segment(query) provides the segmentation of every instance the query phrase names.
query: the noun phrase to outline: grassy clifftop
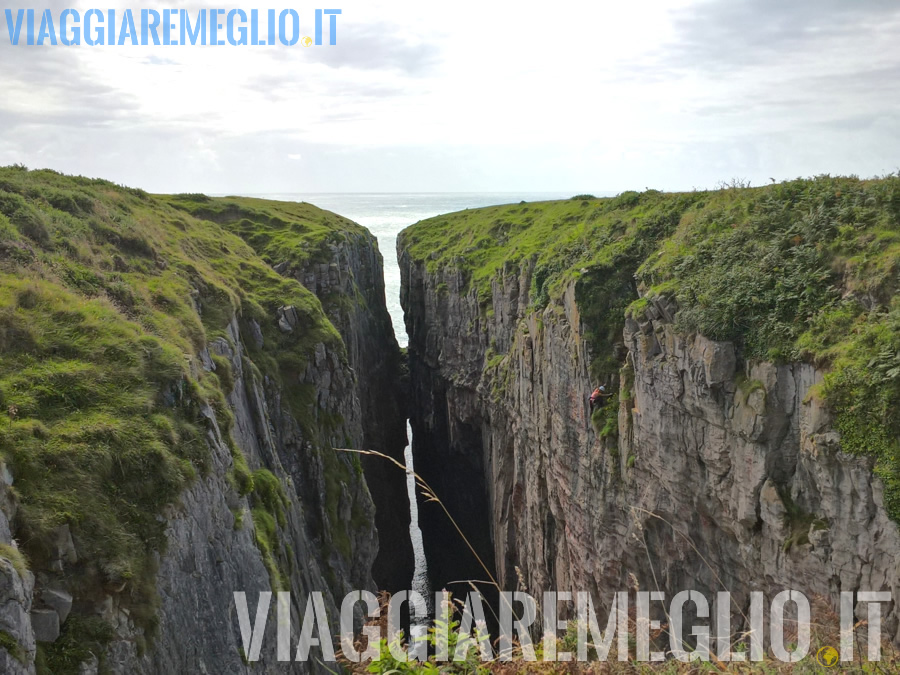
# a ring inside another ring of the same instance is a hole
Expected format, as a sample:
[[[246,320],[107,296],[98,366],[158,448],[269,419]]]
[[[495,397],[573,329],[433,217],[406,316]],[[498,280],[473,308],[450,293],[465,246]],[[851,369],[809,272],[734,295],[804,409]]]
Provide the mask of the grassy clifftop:
[[[303,267],[311,263],[330,261],[328,245],[349,234],[365,236],[369,233],[365,228],[343,217],[306,203],[284,202],[242,197],[211,198],[201,194],[181,194],[163,198],[171,205],[196,217],[223,225],[246,241],[271,266],[287,261],[291,267]]]
[[[462,270],[488,314],[490,310],[490,281],[497,275],[534,263],[531,296],[535,310],[554,305],[563,288],[572,282],[595,357],[591,368],[596,376],[614,373],[618,366],[614,356],[627,313],[639,314],[648,301],[637,294],[665,294],[678,300],[677,325],[685,332],[698,331],[713,339],[735,341],[744,357],[779,361],[806,360],[830,371],[820,393],[831,406],[847,452],[872,455],[878,459],[876,471],[885,479],[889,512],[900,522],[900,307],[900,177],[875,180],[823,177],[756,188],[734,188],[692,193],[628,192],[611,199],[579,197],[567,201],[520,204],[464,211],[423,221],[403,231],[400,245],[432,272],[445,266]]]
[[[253,366],[280,383],[294,414],[315,438],[310,387],[299,382],[315,344],[322,343],[343,354],[343,343],[314,295],[297,282],[280,277],[243,239],[208,219],[240,209],[240,226],[257,230],[252,237],[268,237],[272,256],[316,256],[333,233],[359,227],[316,207],[251,200],[153,196],[106,182],[13,167],[0,168],[0,457],[12,467],[19,503],[15,534],[35,567],[42,567],[54,558],[54,539],[59,527],[67,524],[75,534],[80,564],[68,573],[77,575],[79,589],[125,588],[137,619],[153,626],[153,553],[163,547],[165,521],[157,517],[191,480],[209,470],[206,424],[199,407],[208,401],[227,437],[232,418],[224,399],[233,385],[228,361],[218,358],[214,374],[199,368],[196,357],[210,338],[223,336],[232,317],[258,322],[264,336],[264,347],[246,344]],[[254,490],[254,480],[234,443],[234,487],[244,495]],[[277,329],[274,317],[280,306],[293,304],[301,321],[288,335]],[[95,627],[69,642],[98,640],[107,629]],[[263,504],[265,485],[256,486]]]

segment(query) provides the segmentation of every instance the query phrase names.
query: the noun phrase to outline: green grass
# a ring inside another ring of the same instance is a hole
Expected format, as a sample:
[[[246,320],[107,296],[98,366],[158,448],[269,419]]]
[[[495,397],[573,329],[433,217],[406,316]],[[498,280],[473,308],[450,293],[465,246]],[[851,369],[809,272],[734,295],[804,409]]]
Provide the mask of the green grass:
[[[332,256],[328,246],[341,240],[349,234],[366,236],[368,230],[343,217],[306,203],[282,202],[243,197],[210,198],[204,195],[183,194],[164,197],[169,204],[194,216],[215,222],[242,238],[271,266],[287,262],[290,268],[302,268],[311,263],[329,262]]]
[[[61,634],[54,643],[41,645],[38,673],[46,673],[55,675],[61,673],[78,673],[80,665],[94,656],[98,657],[101,672],[105,672],[104,656],[106,647],[114,637],[114,631],[109,623],[97,616],[83,616],[73,613],[62,626]]]
[[[475,293],[487,318],[491,313],[491,281],[534,265],[530,293],[532,311],[561,311],[561,293],[572,283],[592,357],[591,378],[616,380],[622,354],[617,348],[626,316],[642,318],[652,296],[668,296],[678,302],[676,325],[683,333],[699,332],[712,339],[734,341],[742,358],[811,362],[828,371],[820,393],[834,415],[845,452],[876,457],[876,472],[885,482],[888,513],[900,523],[900,302],[900,176],[869,180],[825,176],[757,188],[734,188],[692,193],[628,192],[611,199],[582,199],[490,207],[439,216],[416,224],[401,233],[400,244],[433,275],[443,268],[460,270],[467,284],[465,291]]]
[[[429,272],[434,273],[443,266],[462,270],[469,289],[475,292],[486,314],[491,312],[491,282],[497,275],[518,273],[523,267],[533,265],[530,298],[534,309],[542,309],[556,299],[569,283],[575,283],[577,300],[596,356],[591,373],[596,377],[617,372],[619,365],[611,355],[615,343],[620,342],[625,310],[637,297],[633,283],[634,272],[660,240],[674,231],[683,213],[702,198],[699,193],[677,195],[650,192],[642,194],[626,193],[613,199],[572,200],[521,204],[474,209],[436,217],[419,223],[401,233],[400,241],[414,259],[423,261]]]
[[[595,408],[591,415],[591,422],[595,432],[601,438],[610,438],[615,439],[618,434],[618,421],[619,399],[618,394],[614,394],[608,398],[602,406]]]
[[[336,452],[331,449],[325,449],[323,457],[326,468],[325,501],[325,510],[328,520],[329,533],[334,546],[343,556],[348,558],[351,552],[351,543],[349,534],[347,530],[348,525],[358,525],[359,523],[346,523],[340,518],[339,507],[341,496],[343,492],[342,483],[350,483],[352,476],[350,469],[339,458]]]
[[[319,263],[331,263],[334,259],[334,247],[349,243],[357,245],[364,240],[367,246],[377,248],[377,242],[368,230],[344,217],[303,202],[281,202],[245,197],[210,198],[204,195],[181,194],[161,197],[174,208],[213,222],[244,240],[265,263],[280,270],[282,275],[304,280],[306,274]],[[354,290],[349,293],[335,292],[321,293],[319,298],[329,318],[340,326],[352,312],[368,306],[371,289],[358,287],[353,283]]]
[[[18,549],[10,544],[4,544],[0,543],[0,557],[9,561],[20,577],[24,577],[29,568],[28,560],[24,554]]]
[[[155,554],[165,549],[165,523],[157,517],[194,478],[209,472],[208,424],[199,411],[205,402],[213,408],[236,463],[229,477],[240,494],[251,494],[276,524],[284,521],[283,501],[270,473],[252,475],[229,433],[233,420],[224,397],[235,387],[229,361],[215,356],[216,372],[199,369],[198,354],[212,337],[227,337],[227,324],[236,316],[244,334],[250,321],[258,322],[265,340],[262,348],[248,340],[248,372],[279,385],[285,402],[314,445],[324,444],[335,420],[322,421],[301,380],[316,344],[322,343],[345,359],[343,343],[315,296],[296,281],[282,277],[238,235],[209,218],[243,227],[255,218],[285,231],[283,240],[273,236],[268,247],[274,258],[282,253],[319,259],[329,238],[359,227],[309,205],[286,205],[266,201],[155,196],[102,181],[9,167],[0,170],[0,454],[13,469],[20,504],[15,531],[35,569],[47,569],[55,528],[67,523],[73,532],[80,563],[65,572],[87,598],[124,583],[121,599],[150,630],[153,626]],[[295,306],[301,322],[291,334],[277,329],[275,311],[284,304]],[[50,662],[66,662],[55,646],[45,656]],[[237,225],[229,219],[239,211]]]
[[[276,592],[288,589],[287,581],[282,574],[278,561],[280,546],[276,521],[274,517],[263,507],[253,508],[251,512],[255,530],[256,544],[262,555],[264,563],[269,574],[271,588]]]
[[[483,375],[491,380],[491,392],[492,400],[497,404],[509,396],[514,372],[510,367],[510,360],[506,354],[500,354],[495,351],[492,345],[487,351],[484,358]]]
[[[282,483],[276,476],[266,469],[259,469],[252,474],[253,484],[254,501],[259,503],[280,527],[284,527],[286,523],[285,511],[289,505]]]
[[[736,377],[736,384],[740,394],[741,402],[746,405],[751,395],[756,392],[759,391],[765,392],[766,388],[764,383],[758,380],[750,379],[741,374]]]

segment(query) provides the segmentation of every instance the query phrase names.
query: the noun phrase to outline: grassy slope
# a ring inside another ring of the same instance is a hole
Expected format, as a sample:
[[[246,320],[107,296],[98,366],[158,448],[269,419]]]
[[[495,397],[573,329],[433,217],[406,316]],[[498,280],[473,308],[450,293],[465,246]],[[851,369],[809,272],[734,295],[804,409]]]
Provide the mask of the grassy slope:
[[[308,203],[282,202],[243,197],[210,198],[204,195],[182,194],[165,198],[171,205],[197,217],[218,223],[225,229],[241,237],[271,266],[287,263],[287,270],[308,269],[311,264],[329,262],[334,258],[329,247],[347,240],[348,236],[361,237],[371,236],[365,228],[337,214],[320,209]],[[331,311],[348,308],[352,300],[337,293],[320,299],[331,318],[335,316]],[[359,295],[355,302],[366,302]]]
[[[287,261],[290,267],[302,267],[310,263],[331,261],[328,245],[339,241],[348,234],[366,235],[368,231],[361,226],[341,216],[306,203],[282,202],[243,197],[210,198],[204,195],[183,194],[164,197],[168,203],[197,217],[219,223],[245,240],[271,266]]]
[[[249,200],[159,197],[99,181],[13,167],[0,169],[0,438],[0,455],[12,466],[20,504],[15,533],[36,568],[50,562],[53,531],[60,525],[69,523],[75,534],[81,561],[73,573],[87,596],[125,583],[135,617],[152,628],[154,603],[152,552],[164,547],[164,525],[156,517],[197,474],[208,470],[207,432],[198,406],[208,400],[226,431],[232,421],[224,398],[232,384],[227,362],[220,360],[216,375],[191,366],[209,338],[224,335],[227,323],[236,312],[244,322],[256,319],[266,339],[263,349],[245,344],[255,367],[281,383],[293,412],[314,440],[319,440],[308,387],[297,383],[313,346],[321,341],[342,352],[344,346],[317,299],[299,283],[282,278],[238,236],[172,206],[203,203],[203,216],[245,205]],[[256,217],[279,216],[285,233],[277,242],[286,255],[315,255],[331,232],[357,226],[308,205],[294,207],[252,200]],[[302,318],[302,328],[285,336],[274,324],[276,308],[293,304]],[[107,628],[76,620],[66,624],[85,628],[79,636],[64,636],[58,644],[74,645],[109,636]],[[253,478],[235,447],[234,486],[244,494],[254,490]],[[261,509],[273,505],[271,484],[260,482],[254,502]],[[57,667],[65,668],[78,654],[57,654]]]
[[[614,344],[620,340],[626,312],[638,312],[647,302],[638,298],[635,279],[651,293],[675,295],[681,309],[676,321],[683,331],[699,331],[714,339],[736,341],[744,357],[810,361],[830,370],[820,393],[831,406],[847,452],[874,456],[887,486],[887,507],[893,518],[900,521],[900,301],[896,297],[900,276],[900,177],[863,181],[853,178],[821,177],[758,188],[670,194],[653,191],[624,193],[615,198],[520,204],[465,211],[429,219],[406,229],[401,240],[414,259],[423,260],[431,271],[446,266],[462,269],[490,314],[490,280],[503,269],[514,270],[527,261],[535,261],[531,296],[536,309],[549,305],[569,282],[576,281],[576,294],[594,354],[593,376],[615,374]]]

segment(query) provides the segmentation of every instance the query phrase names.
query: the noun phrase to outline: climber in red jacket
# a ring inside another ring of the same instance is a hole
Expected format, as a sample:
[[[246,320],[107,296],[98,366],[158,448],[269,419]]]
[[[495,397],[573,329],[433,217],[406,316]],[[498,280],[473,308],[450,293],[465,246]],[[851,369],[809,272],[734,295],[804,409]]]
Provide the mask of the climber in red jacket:
[[[605,386],[599,385],[592,393],[590,397],[590,409],[592,414],[597,407],[601,407],[605,404],[605,399],[612,395],[605,392]]]

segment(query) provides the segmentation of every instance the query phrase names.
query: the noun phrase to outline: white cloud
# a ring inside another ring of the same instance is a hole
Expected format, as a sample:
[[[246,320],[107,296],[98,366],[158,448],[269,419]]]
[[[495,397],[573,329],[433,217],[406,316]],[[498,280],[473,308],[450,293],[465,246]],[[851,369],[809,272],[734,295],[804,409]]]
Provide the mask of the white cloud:
[[[820,172],[869,174],[893,170],[900,144],[892,122],[900,111],[899,5],[878,0],[848,6],[841,0],[783,2],[776,0],[577,2],[554,6],[548,4],[342,0],[336,47],[10,47],[1,32],[0,164],[16,161],[105,177],[161,191],[443,190],[688,188],[739,175],[761,181]],[[108,0],[107,6],[139,8],[144,5]],[[300,18],[311,32],[312,8]],[[199,3],[168,3],[197,9]]]

